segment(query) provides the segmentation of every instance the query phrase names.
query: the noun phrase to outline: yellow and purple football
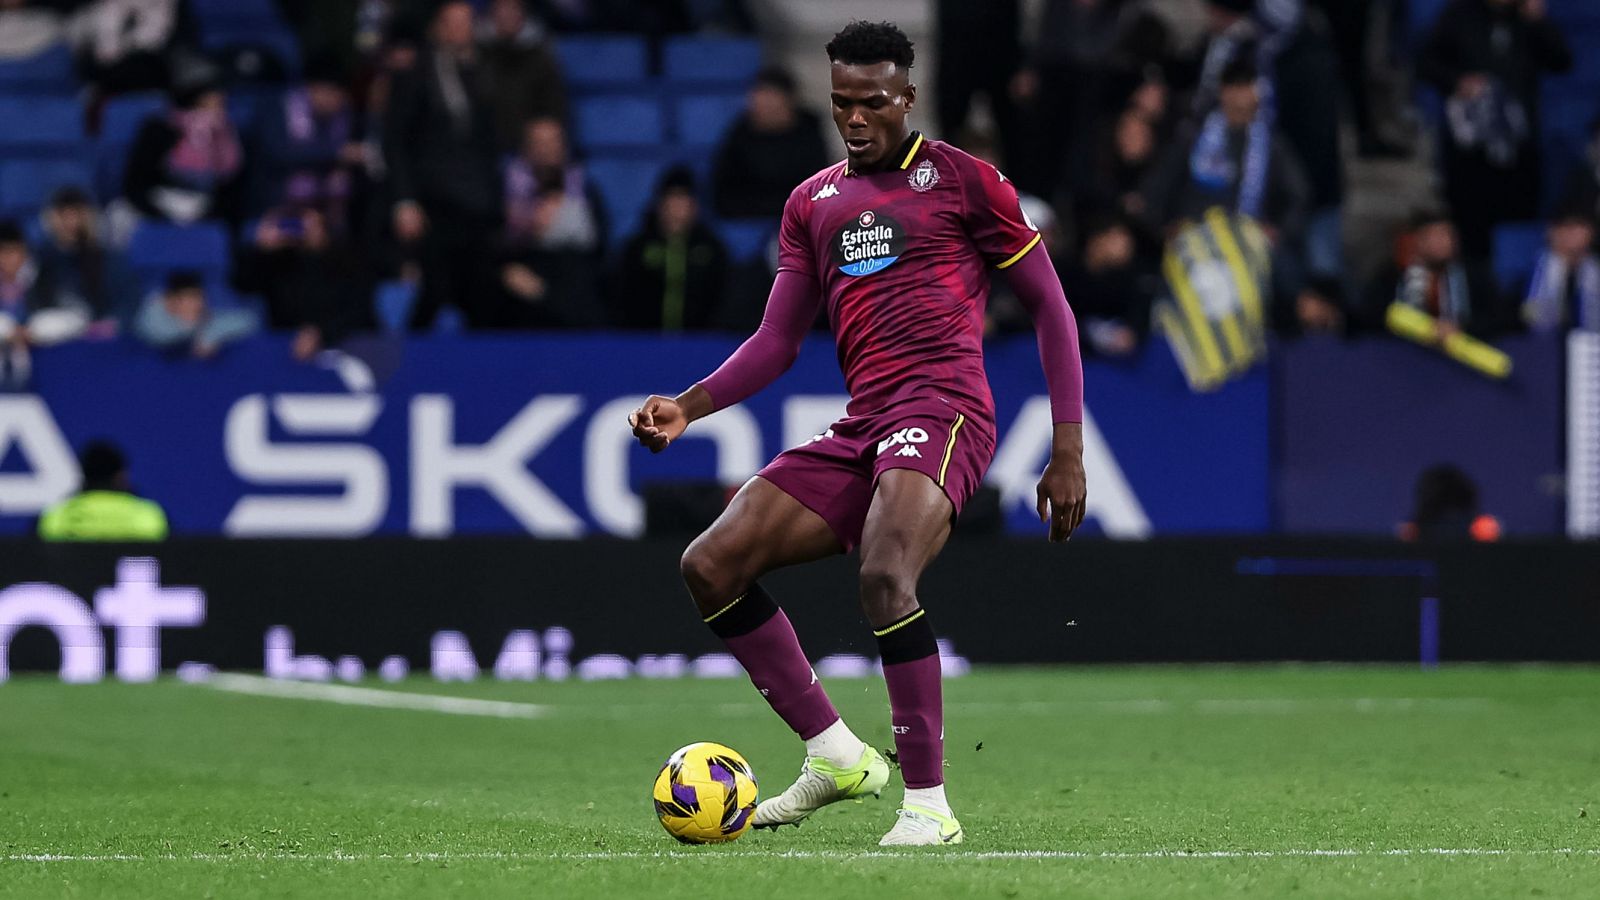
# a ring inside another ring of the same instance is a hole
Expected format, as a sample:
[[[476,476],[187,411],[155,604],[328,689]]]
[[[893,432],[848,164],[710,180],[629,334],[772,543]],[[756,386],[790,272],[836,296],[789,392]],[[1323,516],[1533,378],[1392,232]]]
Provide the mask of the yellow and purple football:
[[[757,803],[758,786],[749,763],[735,750],[715,742],[698,742],[681,748],[671,755],[656,778],[653,790],[654,807],[663,828],[679,841],[691,844],[721,843],[735,840],[748,830]]]

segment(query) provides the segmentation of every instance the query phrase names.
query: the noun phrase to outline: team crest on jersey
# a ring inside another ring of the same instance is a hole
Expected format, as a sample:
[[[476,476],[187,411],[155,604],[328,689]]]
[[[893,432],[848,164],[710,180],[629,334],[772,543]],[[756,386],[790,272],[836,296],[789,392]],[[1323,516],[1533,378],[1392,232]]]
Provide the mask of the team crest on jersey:
[[[930,190],[940,182],[941,176],[931,160],[924,159],[908,176],[908,183],[913,190],[920,192],[926,192]]]
[[[844,275],[865,276],[881,271],[897,261],[905,247],[903,226],[891,217],[868,210],[862,212],[836,235],[833,248],[834,263]]]

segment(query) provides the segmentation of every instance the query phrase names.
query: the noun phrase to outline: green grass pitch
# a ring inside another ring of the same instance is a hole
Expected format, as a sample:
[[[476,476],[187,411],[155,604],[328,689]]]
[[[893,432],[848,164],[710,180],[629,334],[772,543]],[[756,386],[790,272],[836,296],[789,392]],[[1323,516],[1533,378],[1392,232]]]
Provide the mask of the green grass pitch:
[[[801,828],[749,835],[729,846],[680,848],[655,823],[647,792],[660,763],[674,748],[701,738],[726,742],[750,758],[764,792],[782,790],[797,770],[801,749],[743,681],[439,684],[417,679],[382,690],[509,702],[513,719],[241,694],[187,684],[69,686],[25,677],[0,686],[0,897],[592,897],[709,898],[713,897],[1482,898],[1600,896],[1600,670],[1577,668],[1359,668],[1355,667],[1190,667],[986,670],[947,683],[949,792],[969,835],[962,847],[879,853],[875,841],[892,824],[898,782],[880,800],[828,808]],[[864,738],[889,745],[881,680],[832,680],[834,700]]]

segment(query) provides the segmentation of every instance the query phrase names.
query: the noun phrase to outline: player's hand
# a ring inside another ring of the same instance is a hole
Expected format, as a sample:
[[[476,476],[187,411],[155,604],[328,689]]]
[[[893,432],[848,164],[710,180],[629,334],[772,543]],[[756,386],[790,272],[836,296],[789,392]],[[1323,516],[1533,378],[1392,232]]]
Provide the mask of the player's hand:
[[[629,415],[628,420],[636,438],[653,453],[658,453],[665,449],[684,432],[689,421],[676,400],[658,395],[650,395],[643,404]]]
[[[1037,486],[1037,510],[1042,522],[1048,522],[1050,542],[1066,542],[1084,519],[1086,508],[1086,477],[1082,462],[1082,441],[1081,424],[1057,424],[1051,457]]]

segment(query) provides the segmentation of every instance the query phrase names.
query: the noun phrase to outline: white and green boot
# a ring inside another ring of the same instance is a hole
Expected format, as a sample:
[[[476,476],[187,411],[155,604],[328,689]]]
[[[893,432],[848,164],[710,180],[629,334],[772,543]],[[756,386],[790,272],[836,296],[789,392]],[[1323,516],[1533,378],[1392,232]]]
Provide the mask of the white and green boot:
[[[880,846],[931,846],[962,843],[964,832],[959,822],[953,816],[913,806],[906,806],[899,809],[897,823],[879,842]]]
[[[876,749],[867,744],[856,764],[846,768],[837,766],[820,757],[807,757],[797,780],[782,793],[761,802],[754,813],[751,825],[756,828],[775,828],[782,825],[795,825],[826,805],[844,800],[861,798],[867,795],[879,796],[890,776],[889,764]]]

